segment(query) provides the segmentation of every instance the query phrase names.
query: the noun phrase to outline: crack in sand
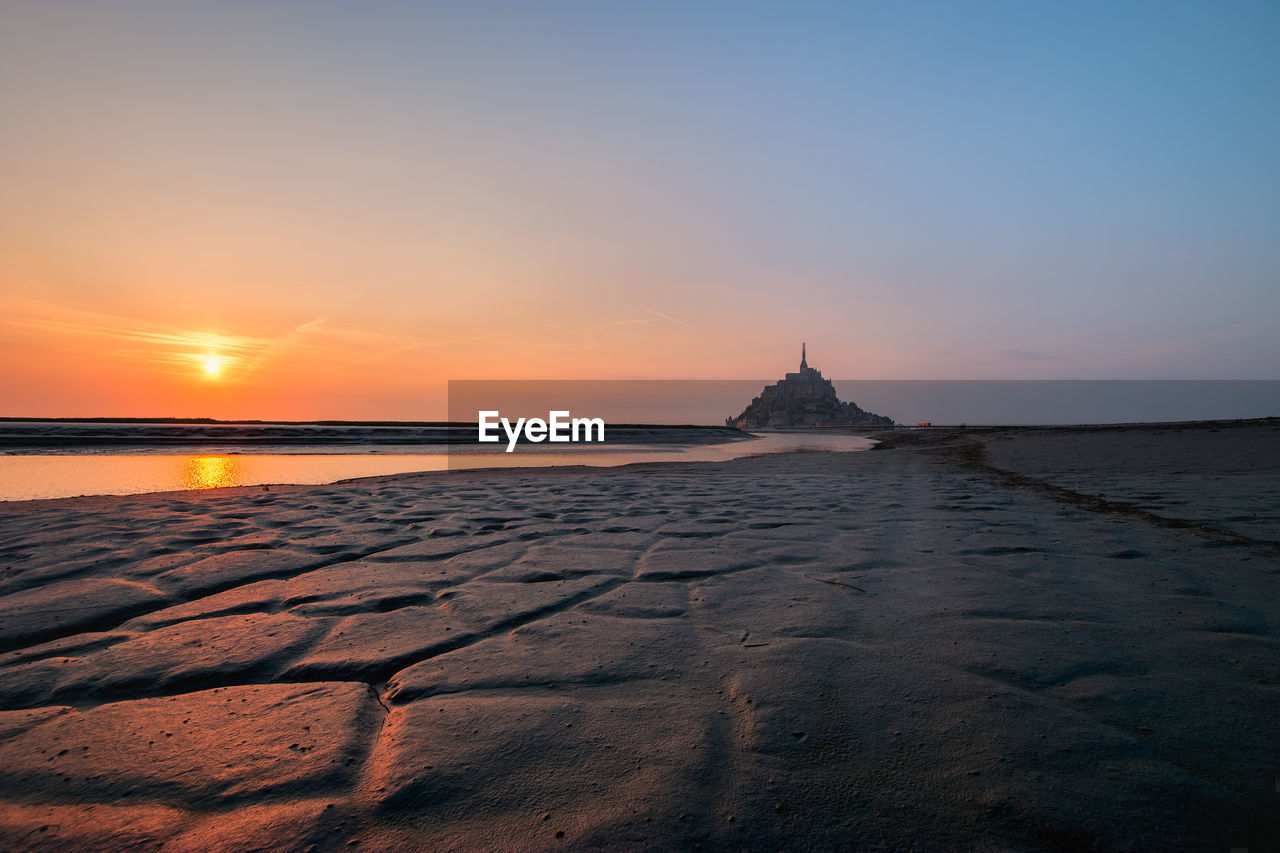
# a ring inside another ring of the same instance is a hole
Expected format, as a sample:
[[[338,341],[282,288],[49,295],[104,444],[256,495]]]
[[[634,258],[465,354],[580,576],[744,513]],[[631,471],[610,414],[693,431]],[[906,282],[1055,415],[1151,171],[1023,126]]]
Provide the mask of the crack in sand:
[[[54,629],[13,645],[0,643],[0,653],[18,652],[86,632],[105,632],[118,631],[129,622],[176,606],[195,603],[208,598],[263,581],[279,579],[362,560],[383,551],[403,546],[407,541],[398,541],[394,544],[363,552],[347,552],[332,559],[256,574],[248,578],[239,578],[225,585],[214,585],[201,589],[201,594],[186,598],[166,592],[161,592],[165,597],[162,601],[150,606],[146,602],[140,607],[114,612],[90,623],[79,623],[65,630]],[[121,579],[121,583],[141,588],[157,589],[152,585]],[[46,612],[73,612],[79,608],[55,608]]]
[[[393,672],[386,667],[376,671],[384,674],[384,678],[376,679],[389,681],[401,672],[416,664],[447,653],[460,650],[499,634],[529,625],[597,598],[626,583],[625,579],[618,578],[533,611],[502,620],[485,630],[469,633],[440,644],[430,653],[396,666]]]

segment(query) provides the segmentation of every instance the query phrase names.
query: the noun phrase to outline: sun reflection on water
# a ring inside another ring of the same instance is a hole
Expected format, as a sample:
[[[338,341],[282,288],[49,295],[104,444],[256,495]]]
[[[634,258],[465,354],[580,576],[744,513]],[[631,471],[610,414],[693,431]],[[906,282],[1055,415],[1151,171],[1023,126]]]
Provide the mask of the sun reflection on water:
[[[206,489],[238,485],[238,460],[232,456],[192,456],[183,458],[183,479],[186,489]]]

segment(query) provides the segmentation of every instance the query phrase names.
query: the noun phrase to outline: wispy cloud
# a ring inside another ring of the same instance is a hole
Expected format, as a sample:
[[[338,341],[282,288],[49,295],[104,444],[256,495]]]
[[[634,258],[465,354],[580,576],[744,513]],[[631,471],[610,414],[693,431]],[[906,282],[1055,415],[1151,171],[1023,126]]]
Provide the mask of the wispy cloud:
[[[442,341],[430,341],[408,336],[330,326],[326,318],[314,318],[274,335],[239,335],[216,331],[191,330],[131,317],[87,311],[38,301],[10,298],[0,300],[0,327],[29,332],[62,350],[91,352],[95,357],[127,359],[155,372],[188,373],[212,354],[221,358],[228,378],[245,378],[264,368],[286,371],[296,366],[314,370],[319,363],[331,370],[344,370],[424,347],[443,345]]]
[[[692,324],[675,318],[651,308],[645,307],[644,310],[658,318],[673,324],[689,328],[693,328]]]
[[[397,355],[412,352],[427,347],[445,346],[445,341],[433,341],[415,340],[408,343],[365,356],[341,365],[337,369],[344,370],[382,360]]]
[[[577,338],[584,350],[594,350],[598,348],[598,341],[602,333],[609,329],[630,326],[649,324],[655,322],[655,318],[626,318],[597,324],[578,326],[566,326],[559,324],[547,324],[545,328],[560,334]]]

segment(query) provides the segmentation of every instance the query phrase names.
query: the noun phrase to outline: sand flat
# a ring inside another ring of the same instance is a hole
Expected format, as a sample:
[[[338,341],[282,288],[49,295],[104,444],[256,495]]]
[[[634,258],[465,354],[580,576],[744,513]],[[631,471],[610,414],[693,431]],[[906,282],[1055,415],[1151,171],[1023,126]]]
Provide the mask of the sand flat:
[[[1254,538],[1277,540],[1280,530],[1280,423],[1224,423],[1199,425],[1174,424],[1144,427],[1025,430],[995,435],[986,445],[986,459],[995,467],[1026,474],[1066,488],[1175,519],[1210,524]]]
[[[376,850],[749,849],[1265,849],[1280,837],[1280,561],[1276,548],[1272,423],[1231,427],[1230,445],[1258,464],[1240,467],[1222,453],[1223,427],[1184,426],[1174,454],[1152,449],[1172,434],[1156,429],[931,433],[867,453],[801,453],[720,463],[410,475],[331,484],[0,505],[0,634],[8,645],[0,661],[0,845],[12,850],[97,850],[128,842],[142,849],[350,849]]]

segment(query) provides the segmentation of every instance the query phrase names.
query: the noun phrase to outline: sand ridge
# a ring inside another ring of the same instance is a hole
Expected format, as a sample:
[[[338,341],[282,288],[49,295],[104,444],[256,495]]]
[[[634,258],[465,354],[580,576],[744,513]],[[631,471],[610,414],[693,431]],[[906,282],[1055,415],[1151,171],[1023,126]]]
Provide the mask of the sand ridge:
[[[1280,565],[1268,544],[1273,503],[1262,480],[1235,481],[1219,447],[1186,442],[1186,466],[1220,466],[1219,497],[1196,504],[1194,487],[1164,479],[1196,512],[1186,530],[1092,508],[993,475],[984,464],[1065,488],[1110,478],[1109,497],[1152,486],[1090,446],[1017,431],[980,437],[981,466],[967,450],[973,434],[855,454],[800,453],[705,464],[455,473],[371,479],[330,486],[253,488],[0,506],[0,842],[8,849],[308,849],[422,850],[701,849],[1261,849],[1276,839],[1280,742]],[[1242,538],[1223,542],[1204,531],[1236,526]],[[1155,440],[1138,429],[1118,439],[1142,447]],[[1265,424],[1237,442],[1270,442]]]

